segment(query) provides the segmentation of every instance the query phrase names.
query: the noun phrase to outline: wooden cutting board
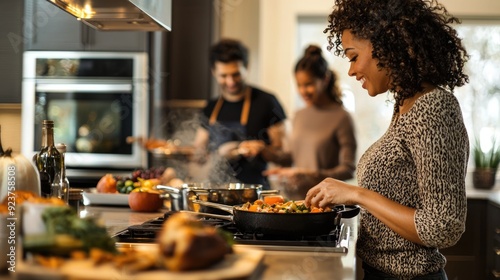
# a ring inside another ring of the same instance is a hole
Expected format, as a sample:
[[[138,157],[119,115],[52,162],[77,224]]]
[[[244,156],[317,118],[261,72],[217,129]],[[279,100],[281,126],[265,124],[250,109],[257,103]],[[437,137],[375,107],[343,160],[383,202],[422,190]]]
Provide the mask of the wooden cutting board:
[[[70,260],[66,262],[57,270],[36,266],[26,263],[19,264],[16,270],[16,279],[22,280],[33,279],[41,280],[45,279],[58,280],[108,280],[112,279],[135,280],[161,280],[168,279],[185,280],[204,279],[208,280],[242,278],[249,277],[256,269],[261,262],[264,256],[264,251],[258,249],[242,248],[234,248],[234,253],[226,256],[224,260],[208,268],[202,270],[182,272],[173,272],[163,269],[159,269],[130,274],[115,268],[112,264],[96,265],[90,260]]]

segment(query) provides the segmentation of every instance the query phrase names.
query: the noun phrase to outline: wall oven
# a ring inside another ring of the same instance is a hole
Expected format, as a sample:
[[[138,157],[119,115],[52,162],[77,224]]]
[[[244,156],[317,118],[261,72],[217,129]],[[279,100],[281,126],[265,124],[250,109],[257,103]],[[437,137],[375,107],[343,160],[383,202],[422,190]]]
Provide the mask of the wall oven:
[[[63,143],[67,144],[66,163],[68,168],[120,169],[125,170],[147,166],[147,153],[137,145],[131,145],[126,142],[127,136],[147,135],[148,121],[148,58],[146,53],[77,52],[60,52],[30,51],[24,53],[22,112],[22,153],[30,159],[41,147],[41,124],[43,119],[54,120],[54,138],[56,143]]]

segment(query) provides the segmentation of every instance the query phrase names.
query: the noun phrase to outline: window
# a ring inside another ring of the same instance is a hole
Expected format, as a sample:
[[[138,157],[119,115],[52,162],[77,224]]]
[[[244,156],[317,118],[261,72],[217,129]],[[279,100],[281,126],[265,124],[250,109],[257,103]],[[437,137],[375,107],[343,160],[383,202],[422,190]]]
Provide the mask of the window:
[[[481,147],[486,150],[490,149],[492,136],[500,137],[500,29],[500,21],[474,20],[468,20],[464,19],[461,24],[456,27],[470,56],[469,62],[466,66],[469,77],[469,84],[455,90],[461,105],[471,144],[478,138],[481,139]]]

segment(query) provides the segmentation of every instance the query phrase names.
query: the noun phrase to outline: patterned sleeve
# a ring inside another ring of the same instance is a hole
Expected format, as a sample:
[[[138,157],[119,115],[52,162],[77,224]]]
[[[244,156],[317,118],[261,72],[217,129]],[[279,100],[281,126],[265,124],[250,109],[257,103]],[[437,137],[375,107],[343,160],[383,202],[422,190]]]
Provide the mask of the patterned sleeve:
[[[416,166],[420,201],[414,218],[419,237],[427,246],[441,248],[452,246],[458,241],[465,228],[466,208],[465,177],[469,151],[469,145],[467,133],[464,125],[460,108],[457,100],[452,94],[438,91],[421,97],[422,101],[416,104],[418,115],[414,114],[417,129],[408,130],[409,136],[409,147]]]

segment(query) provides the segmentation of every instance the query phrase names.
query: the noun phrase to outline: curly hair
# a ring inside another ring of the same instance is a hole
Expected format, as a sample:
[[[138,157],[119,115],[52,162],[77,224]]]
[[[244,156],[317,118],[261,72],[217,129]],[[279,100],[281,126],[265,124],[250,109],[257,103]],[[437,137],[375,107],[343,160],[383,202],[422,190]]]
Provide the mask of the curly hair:
[[[294,70],[295,73],[299,71],[304,71],[308,73],[314,77],[320,79],[324,79],[328,76],[330,76],[329,82],[326,89],[328,97],[335,102],[342,105],[343,103],[341,99],[341,92],[337,85],[337,75],[333,71],[329,69],[327,60],[322,56],[322,51],[320,47],[316,45],[310,45],[305,49],[303,57],[300,58],[296,64]]]
[[[423,90],[422,83],[429,83],[435,86],[447,88],[452,91],[455,87],[459,87],[469,82],[469,78],[464,72],[464,66],[469,57],[456,31],[450,24],[460,23],[459,19],[450,15],[444,6],[440,4],[435,0],[379,0],[375,1],[359,0],[335,0],[334,9],[328,18],[329,24],[323,33],[328,33],[329,50],[334,49],[334,55],[343,55],[342,42],[342,32],[348,30],[357,38],[369,40],[373,46],[372,57],[378,60],[378,67],[387,69],[391,79],[390,91],[394,93],[396,105],[402,105],[404,100]]]

